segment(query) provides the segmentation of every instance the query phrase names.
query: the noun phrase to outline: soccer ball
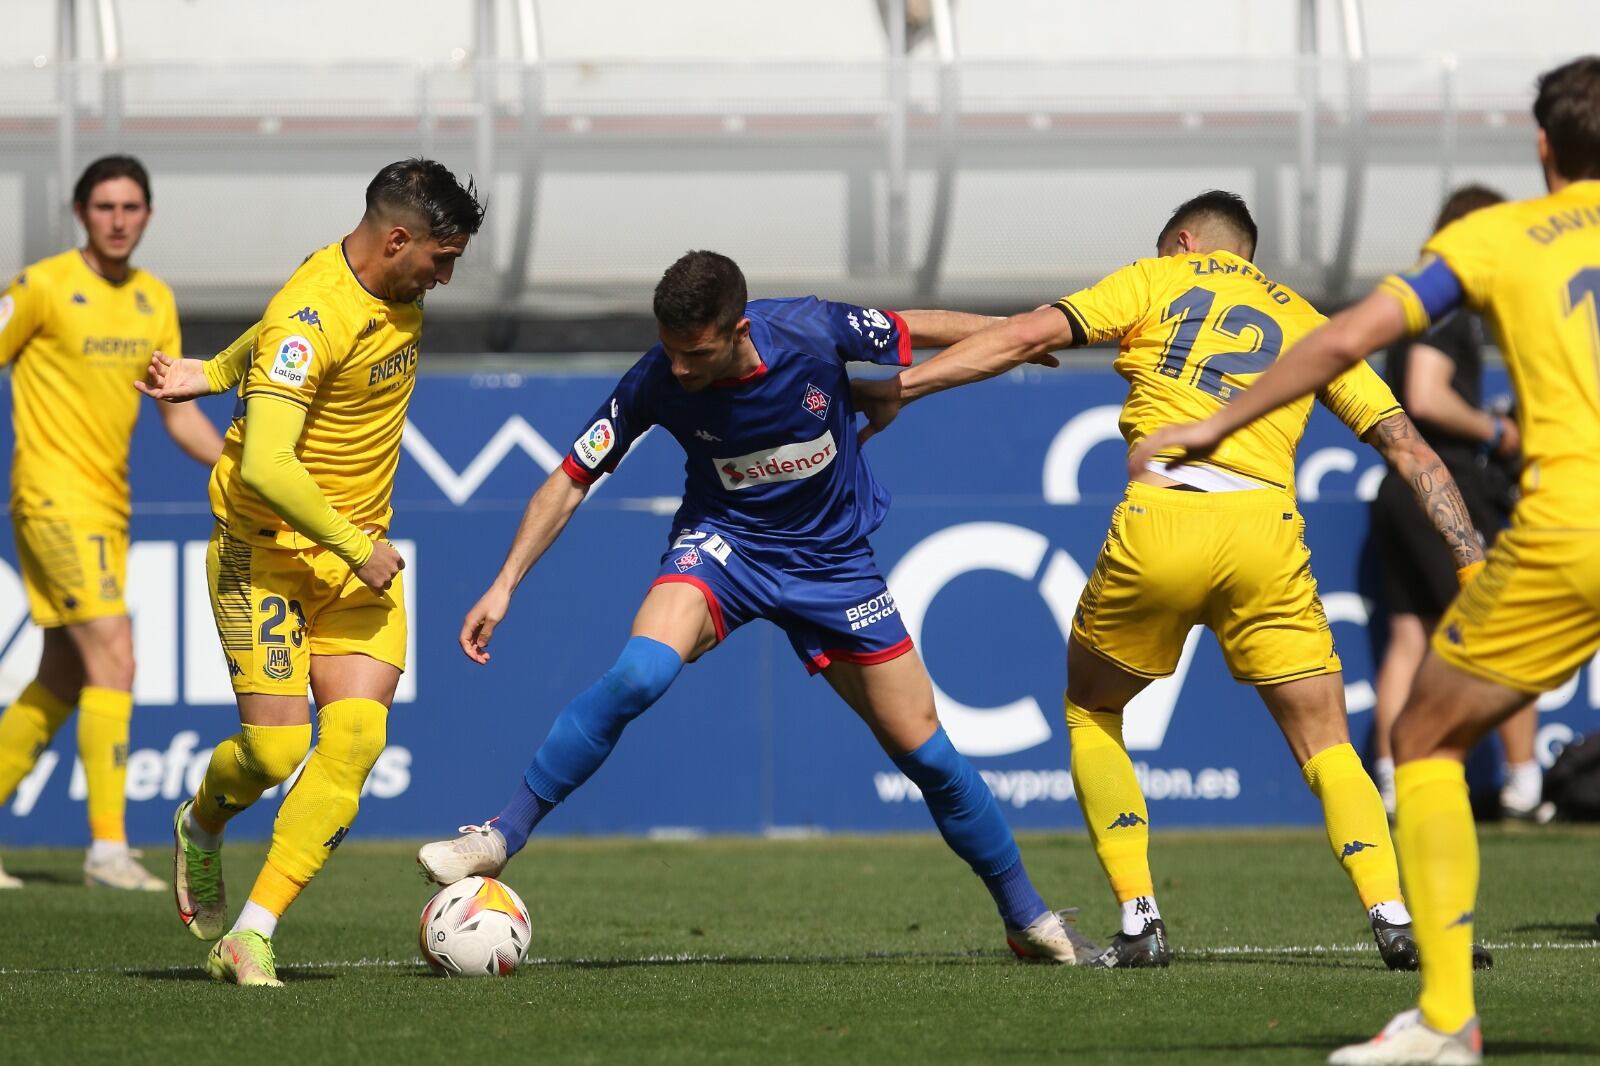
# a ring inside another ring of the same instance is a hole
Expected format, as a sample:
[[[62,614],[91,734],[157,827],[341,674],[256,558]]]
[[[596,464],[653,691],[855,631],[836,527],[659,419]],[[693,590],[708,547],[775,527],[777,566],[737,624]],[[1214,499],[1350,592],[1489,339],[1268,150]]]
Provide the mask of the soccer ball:
[[[527,953],[531,937],[531,920],[521,899],[507,885],[488,877],[469,877],[442,889],[423,907],[419,937],[422,957],[436,974],[447,976],[491,976],[512,974]]]

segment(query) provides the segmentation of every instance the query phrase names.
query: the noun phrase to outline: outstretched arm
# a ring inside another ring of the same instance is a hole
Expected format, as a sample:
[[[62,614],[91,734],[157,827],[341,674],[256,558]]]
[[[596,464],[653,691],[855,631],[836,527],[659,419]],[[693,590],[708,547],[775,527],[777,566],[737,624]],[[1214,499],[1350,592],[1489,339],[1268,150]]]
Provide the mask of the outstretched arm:
[[[1474,526],[1457,484],[1432,447],[1428,445],[1406,414],[1395,414],[1379,422],[1362,438],[1378,451],[1395,471],[1410,484],[1418,504],[1452,553],[1458,571],[1467,571],[1467,577],[1481,565],[1484,557],[1481,536]]]
[[[1052,305],[1003,319],[993,320],[991,325],[962,339],[930,360],[904,370],[896,378],[852,383],[853,402],[868,419],[857,435],[862,442],[889,425],[906,403],[941,391],[990,378],[1029,361],[1054,366],[1059,363],[1049,352],[1071,346],[1075,339],[1072,323],[1059,307]],[[919,340],[915,326],[911,326],[914,340]]]
[[[901,402],[905,403],[945,390],[996,376],[1024,363],[1045,358],[1054,350],[1071,346],[1074,335],[1070,321],[1058,306],[1050,305],[993,322],[988,327],[965,338],[926,362],[907,369],[898,376]]]
[[[465,654],[479,664],[487,663],[490,656],[486,649],[496,627],[506,614],[513,593],[527,573],[555,541],[586,495],[589,487],[577,481],[561,468],[556,468],[530,499],[501,570],[490,587],[467,614],[458,641]]]
[[[1256,382],[1212,416],[1200,422],[1163,427],[1139,442],[1130,452],[1128,463],[1130,476],[1134,476],[1159,454],[1179,451],[1185,460],[1205,456],[1234,431],[1282,406],[1318,391],[1374,351],[1385,348],[1408,333],[1404,310],[1398,298],[1379,289],[1355,305],[1338,314],[1305,337],[1258,378]]]
[[[158,350],[152,354],[145,381],[134,381],[134,387],[146,396],[171,403],[179,403],[199,397],[228,391],[236,387],[248,370],[254,351],[256,337],[260,323],[252,325],[226,348],[210,359],[173,358]]]
[[[1001,317],[946,310],[921,309],[898,312],[910,333],[914,347],[933,347],[944,348],[962,341],[978,332],[1003,320]]]

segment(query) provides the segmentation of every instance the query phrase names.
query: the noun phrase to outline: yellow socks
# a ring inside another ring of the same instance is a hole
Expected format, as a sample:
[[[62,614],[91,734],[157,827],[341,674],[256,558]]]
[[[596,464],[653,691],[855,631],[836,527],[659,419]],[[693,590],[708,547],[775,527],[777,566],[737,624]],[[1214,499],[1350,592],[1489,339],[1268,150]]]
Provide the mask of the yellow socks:
[[[19,783],[31,770],[55,733],[72,711],[72,707],[59,699],[39,681],[34,680],[0,716],[0,804],[8,802]]]
[[[366,776],[385,747],[387,707],[376,701],[352,697],[320,707],[318,741],[301,775],[280,806],[267,859],[249,901],[279,917],[343,840],[355,818]]]
[[[1322,804],[1328,839],[1334,854],[1354,884],[1365,908],[1401,899],[1399,872],[1382,799],[1352,746],[1346,742],[1326,749],[1313,756],[1302,768],[1304,780]]]
[[[1148,810],[1122,739],[1122,716],[1118,713],[1088,711],[1068,701],[1065,706],[1071,753],[1070,768],[1076,792],[1094,848],[1120,903],[1153,895],[1153,883],[1148,861]]]
[[[126,772],[132,704],[132,693],[88,685],[82,689],[79,700],[78,751],[86,774],[88,818],[92,839],[99,841],[125,842]]]
[[[269,726],[243,725],[240,733],[221,742],[215,748],[191,810],[195,822],[209,833],[220,833],[229,819],[255,802],[265,790],[279,784],[288,778],[310,750],[311,726],[307,723],[293,726]]]
[[[1407,901],[1414,920],[1414,934],[1422,961],[1421,1009],[1425,1023],[1440,1032],[1455,1032],[1475,1015],[1472,975],[1473,912],[1479,875],[1478,848],[1462,763],[1446,758],[1430,758],[1405,763],[1396,769],[1397,831],[1404,864]]]

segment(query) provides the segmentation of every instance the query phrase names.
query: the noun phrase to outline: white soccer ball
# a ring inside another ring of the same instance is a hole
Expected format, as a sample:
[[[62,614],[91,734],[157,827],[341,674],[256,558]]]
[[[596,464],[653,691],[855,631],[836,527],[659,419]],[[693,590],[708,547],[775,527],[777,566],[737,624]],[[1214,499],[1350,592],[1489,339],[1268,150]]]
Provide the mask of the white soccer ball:
[[[512,974],[527,953],[531,938],[531,919],[521,899],[507,885],[488,877],[469,877],[442,889],[426,905],[421,914],[419,939],[422,956],[436,974],[447,976],[494,976]]]

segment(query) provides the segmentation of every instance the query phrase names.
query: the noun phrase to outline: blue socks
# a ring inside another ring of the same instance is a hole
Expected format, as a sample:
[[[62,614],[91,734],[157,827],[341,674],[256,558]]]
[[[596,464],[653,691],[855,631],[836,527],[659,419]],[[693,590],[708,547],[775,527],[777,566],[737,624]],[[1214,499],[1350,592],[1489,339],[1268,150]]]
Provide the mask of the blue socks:
[[[1048,909],[1028,878],[1020,858],[1020,852],[992,794],[970,762],[957,751],[941,726],[923,745],[909,753],[893,757],[893,762],[920,790],[939,831],[952,850],[969,863],[988,888],[1006,925],[1013,928],[1024,928]]]
[[[1049,909],[1032,884],[1020,857],[1014,865],[999,874],[986,876],[982,878],[1008,928],[1019,929],[1025,928]]]
[[[615,663],[596,683],[573,699],[559,714],[524,775],[524,786],[515,793],[495,825],[506,837],[509,855],[521,849],[534,826],[552,809],[593,774],[613,750],[625,726],[661,697],[682,669],[683,661],[671,647],[647,637],[632,637]]]
[[[519,781],[512,796],[498,816],[493,821],[494,826],[505,837],[508,857],[517,853],[524,847],[531,832],[555,806],[532,791],[524,781]]]

